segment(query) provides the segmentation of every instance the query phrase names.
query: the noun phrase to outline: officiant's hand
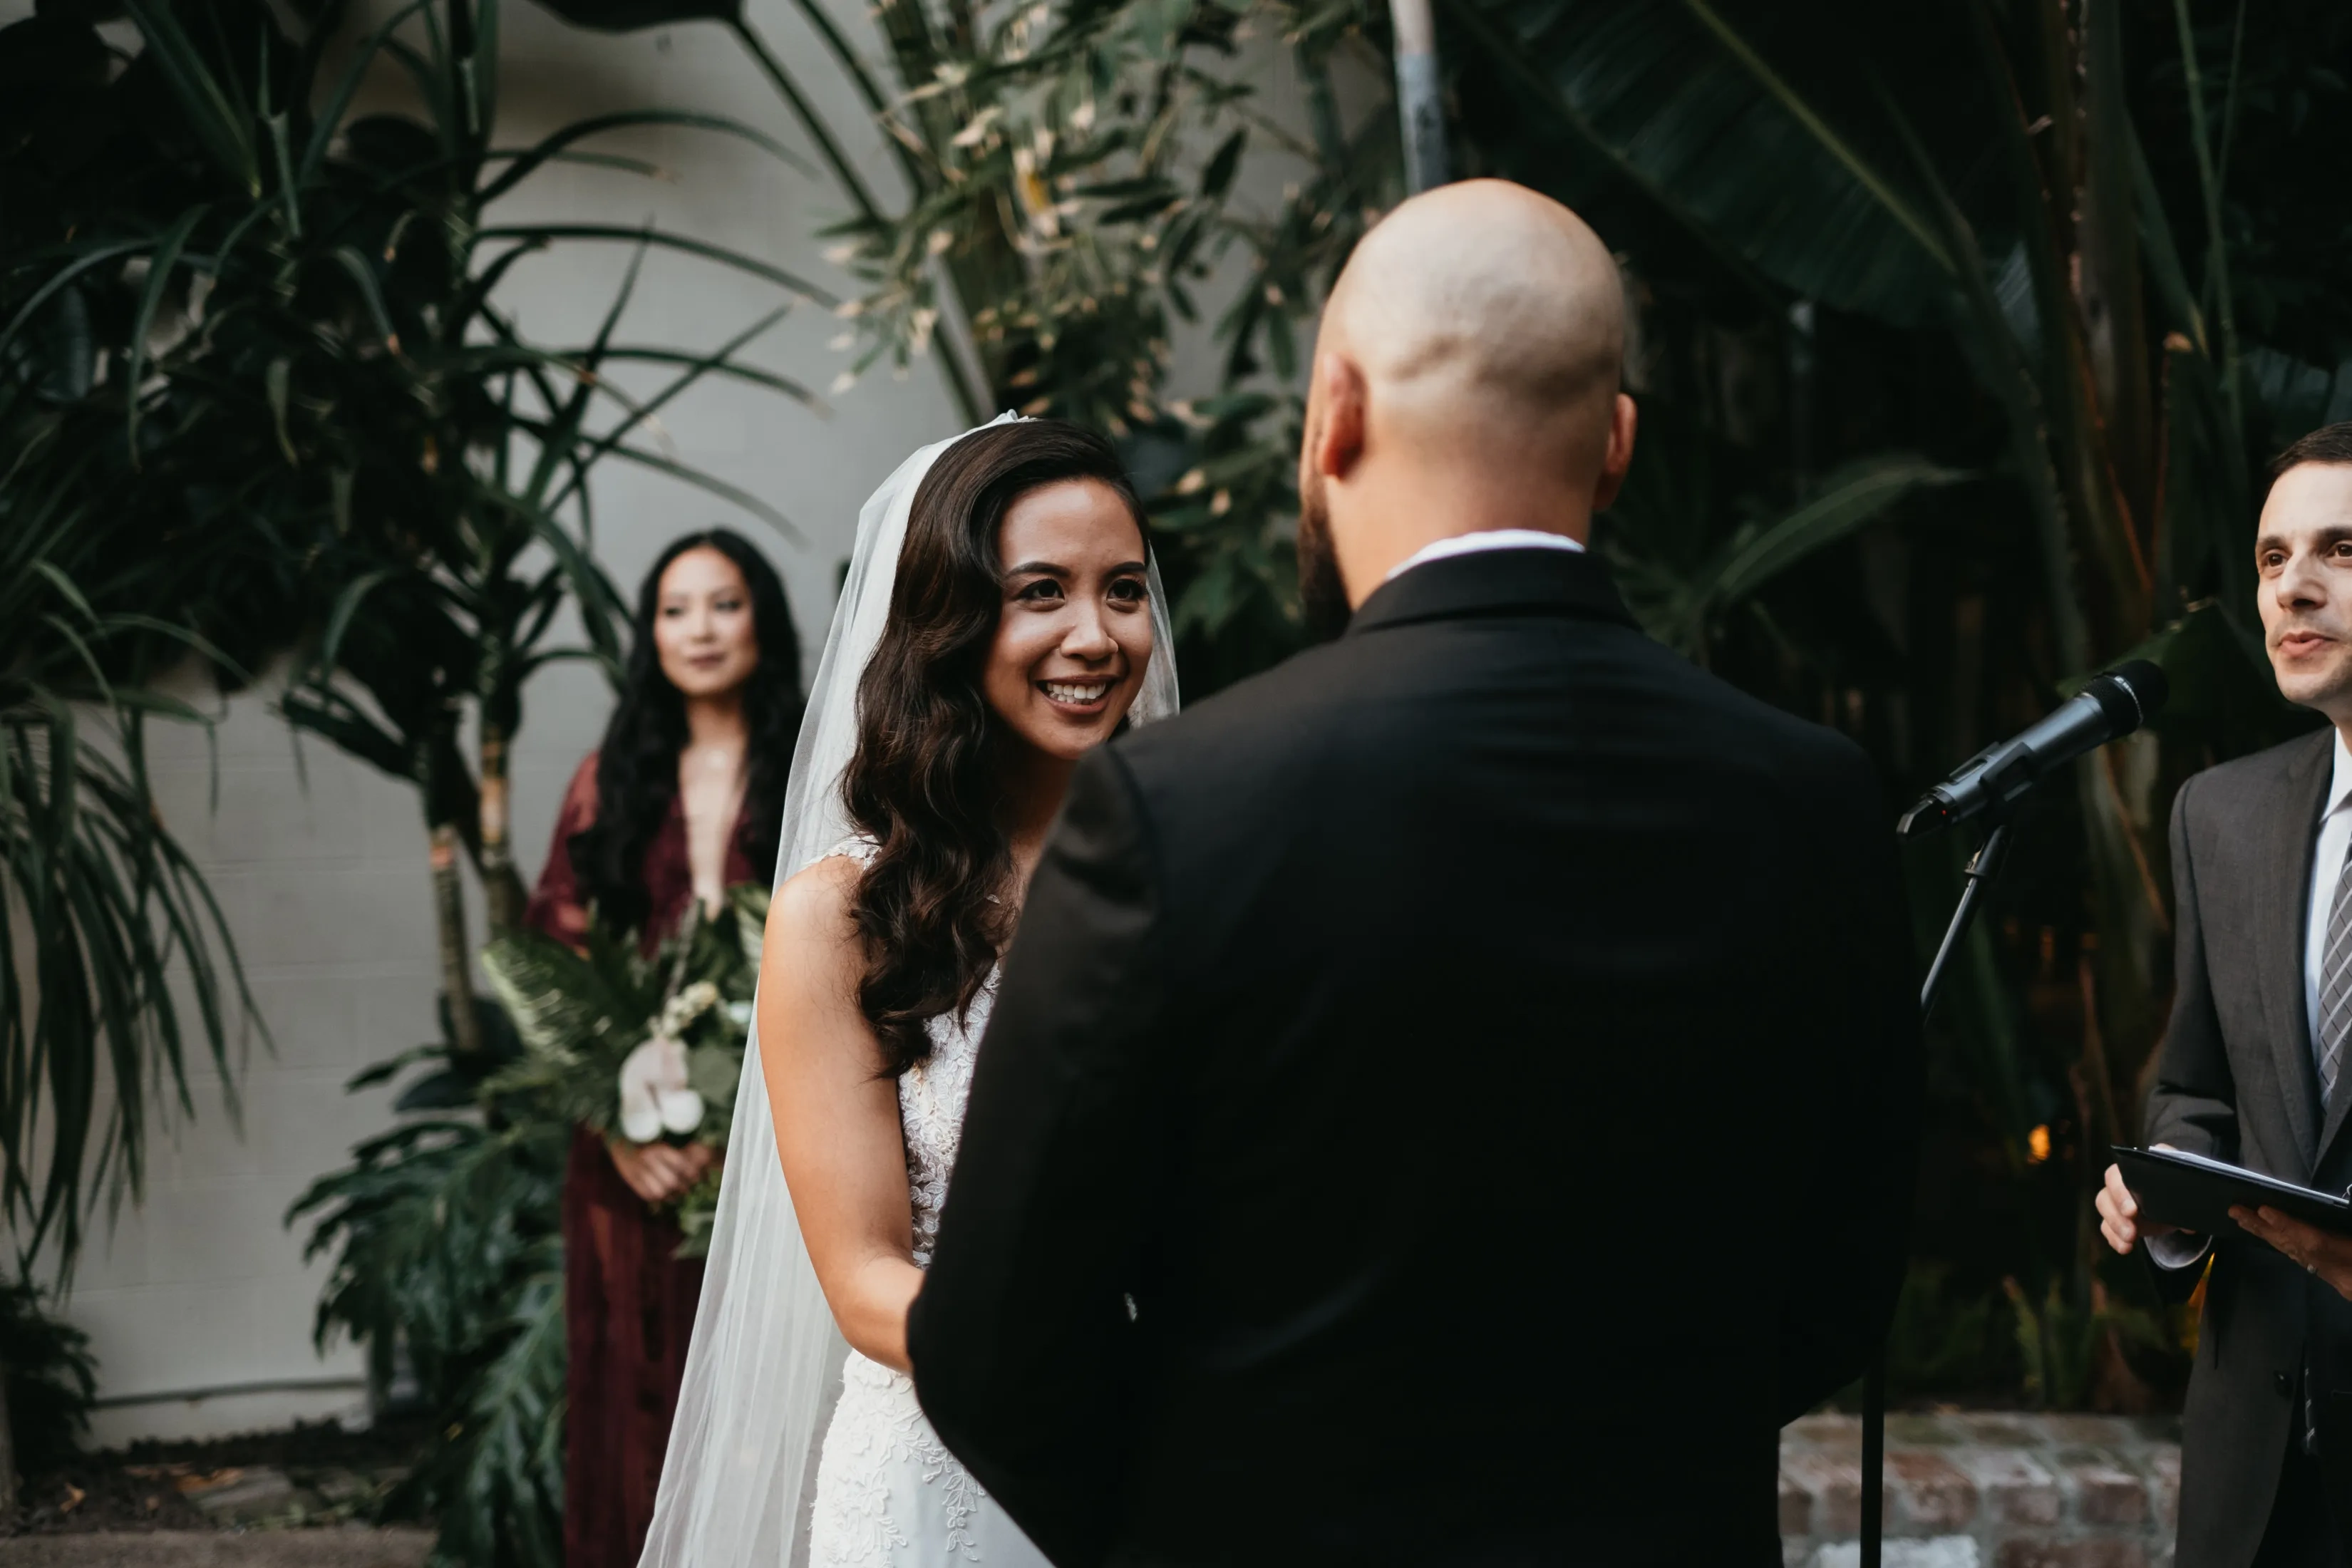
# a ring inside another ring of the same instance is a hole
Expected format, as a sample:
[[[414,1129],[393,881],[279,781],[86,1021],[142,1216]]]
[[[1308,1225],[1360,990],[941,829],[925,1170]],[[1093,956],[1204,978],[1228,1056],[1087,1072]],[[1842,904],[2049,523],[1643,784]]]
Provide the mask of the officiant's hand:
[[[606,1140],[615,1169],[630,1190],[649,1205],[659,1205],[676,1201],[691,1189],[714,1164],[714,1152],[709,1146],[698,1143],[682,1148],[660,1142],[640,1145],[615,1138]]]
[[[2308,1271],[2348,1300],[2352,1300],[2352,1239],[2319,1229],[2268,1206],[2253,1209],[2233,1205],[2229,1215],[2246,1231]]]
[[[2143,1238],[2176,1233],[2179,1227],[2138,1220],[2138,1203],[2125,1183],[2119,1165],[2111,1164],[2106,1170],[2105,1183],[2095,1202],[2101,1219],[2101,1232],[2113,1249],[2120,1254],[2129,1255]],[[2155,1148],[2166,1148],[2169,1145],[2157,1144]]]

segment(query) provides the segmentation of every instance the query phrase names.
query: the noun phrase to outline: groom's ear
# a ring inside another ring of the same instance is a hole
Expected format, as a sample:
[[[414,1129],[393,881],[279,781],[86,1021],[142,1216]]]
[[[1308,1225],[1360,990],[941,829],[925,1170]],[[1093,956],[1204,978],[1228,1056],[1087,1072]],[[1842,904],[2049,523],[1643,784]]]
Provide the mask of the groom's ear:
[[[1326,478],[1345,479],[1361,455],[1366,418],[1365,384],[1360,370],[1340,353],[1326,352],[1316,356],[1312,395],[1319,406],[1320,419],[1310,426],[1308,461],[1314,470]]]
[[[1602,510],[1613,504],[1626,477],[1633,458],[1638,410],[1633,397],[1621,392],[1613,399],[1609,434],[1603,454],[1601,471],[1594,488],[1593,510]]]

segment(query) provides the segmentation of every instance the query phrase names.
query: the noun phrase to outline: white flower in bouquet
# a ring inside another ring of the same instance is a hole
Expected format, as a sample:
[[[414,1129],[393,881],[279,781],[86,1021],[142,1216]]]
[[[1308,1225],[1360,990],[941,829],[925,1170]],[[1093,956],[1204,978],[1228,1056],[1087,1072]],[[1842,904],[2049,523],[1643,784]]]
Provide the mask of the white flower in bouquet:
[[[682,987],[666,1005],[655,1031],[656,1037],[675,1039],[682,1037],[688,1026],[703,1013],[719,1002],[720,994],[717,984],[708,981],[699,981]]]
[[[619,1074],[621,1131],[632,1142],[648,1143],[667,1132],[686,1135],[699,1127],[704,1114],[704,1100],[688,1084],[687,1049],[680,1040],[667,1034],[658,1034],[636,1047],[624,1062]]]

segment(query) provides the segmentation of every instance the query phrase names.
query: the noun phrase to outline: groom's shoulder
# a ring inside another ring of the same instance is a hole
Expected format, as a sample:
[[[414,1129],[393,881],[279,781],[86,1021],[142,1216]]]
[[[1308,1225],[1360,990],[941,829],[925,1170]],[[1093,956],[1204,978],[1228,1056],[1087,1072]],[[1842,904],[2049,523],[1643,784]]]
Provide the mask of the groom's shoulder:
[[[1349,652],[1344,644],[1331,643],[1307,649],[1272,668],[1233,683],[1166,721],[1133,731],[1114,744],[1118,754],[1141,784],[1207,771],[1228,776],[1237,768],[1275,767],[1311,748],[1311,738],[1332,724],[1347,700]]]
[[[1338,751],[1366,743],[1383,749],[1398,741],[1393,730],[1451,712],[1468,724],[1488,689],[1480,671],[1455,667],[1391,633],[1381,637],[1347,638],[1312,647],[1190,706],[1173,719],[1131,731],[1114,749],[1148,795],[1156,784],[1186,790],[1204,776],[1237,783],[1318,765]],[[1581,674],[1558,670],[1559,697],[1569,703],[1640,706],[1654,724],[1687,737],[1710,762],[1734,772],[1759,770],[1799,789],[1834,778],[1875,778],[1868,755],[1849,737],[1757,699],[1629,627]]]

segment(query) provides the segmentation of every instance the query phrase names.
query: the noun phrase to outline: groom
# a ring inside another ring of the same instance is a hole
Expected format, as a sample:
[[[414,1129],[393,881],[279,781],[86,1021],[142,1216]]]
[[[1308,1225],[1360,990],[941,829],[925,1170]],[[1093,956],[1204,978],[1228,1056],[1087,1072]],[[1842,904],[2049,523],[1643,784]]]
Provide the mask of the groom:
[[[1895,1298],[1911,1187],[1916,1068],[1914,976],[1887,816],[1874,773],[1850,742],[1748,699],[1642,636],[1584,542],[1632,458],[1635,407],[1619,390],[1623,304],[1611,256],[1572,213],[1518,186],[1477,181],[1407,202],[1357,247],[1322,318],[1302,450],[1300,554],[1309,612],[1346,621],[1345,636],[1082,763],[1032,888],[981,1057],[937,1254],[907,1329],[918,1394],[940,1436],[1056,1564],[1777,1563],[1777,1428],[1858,1374]]]

